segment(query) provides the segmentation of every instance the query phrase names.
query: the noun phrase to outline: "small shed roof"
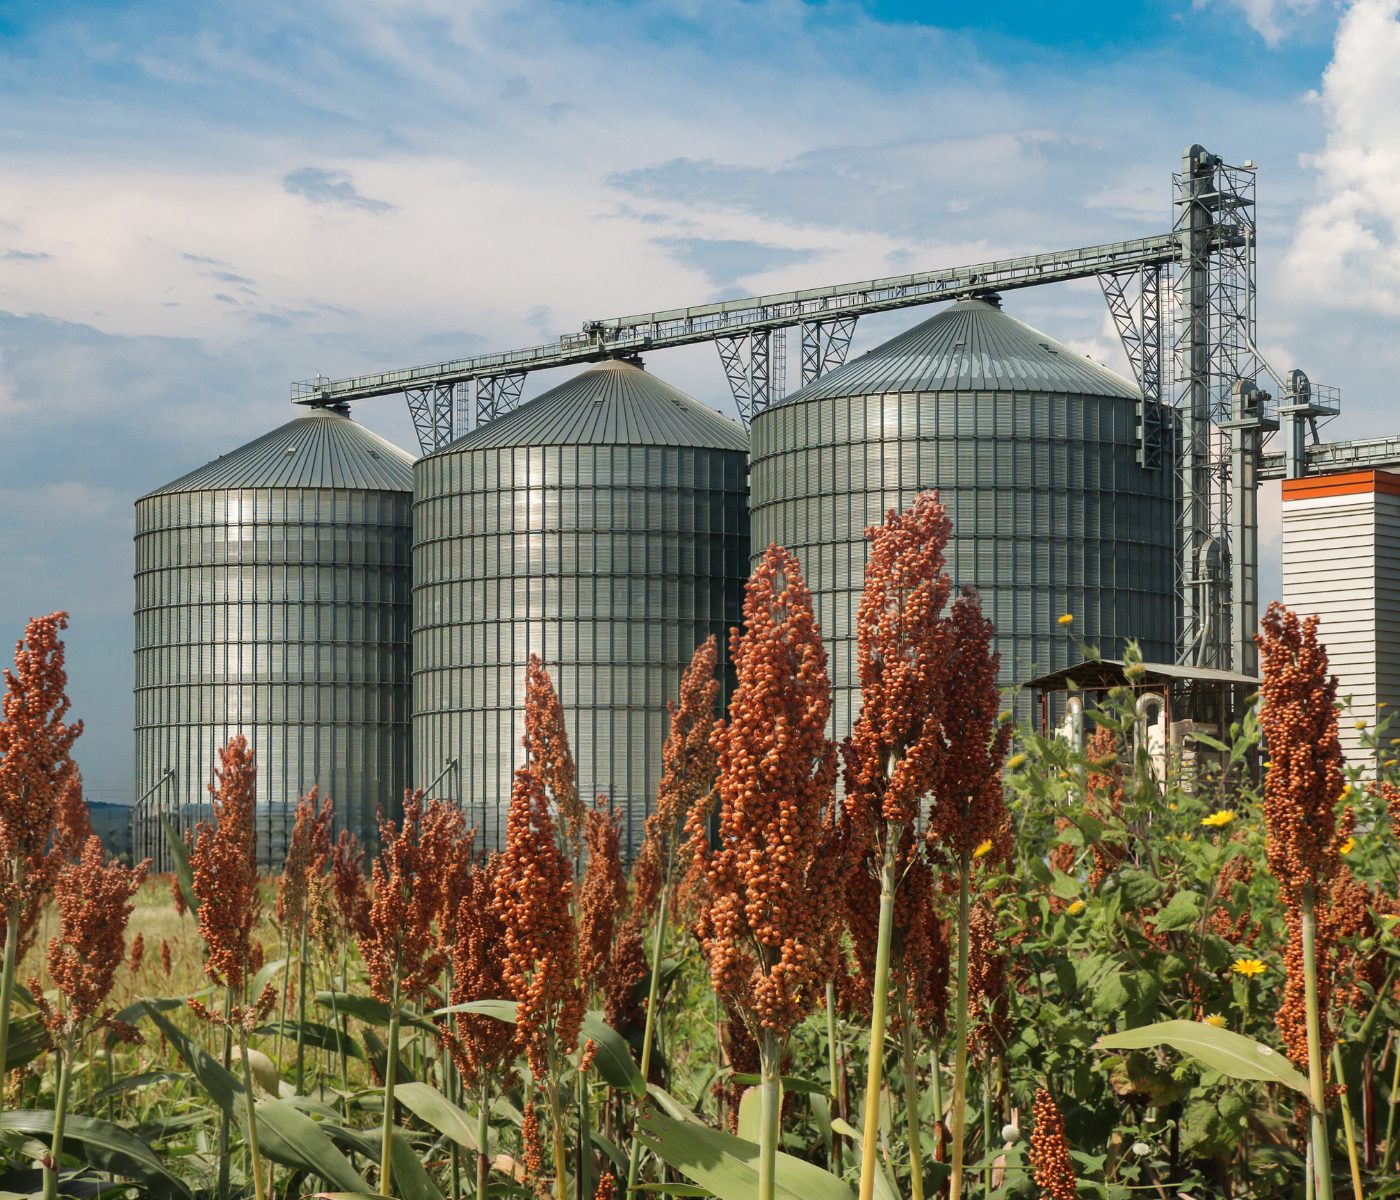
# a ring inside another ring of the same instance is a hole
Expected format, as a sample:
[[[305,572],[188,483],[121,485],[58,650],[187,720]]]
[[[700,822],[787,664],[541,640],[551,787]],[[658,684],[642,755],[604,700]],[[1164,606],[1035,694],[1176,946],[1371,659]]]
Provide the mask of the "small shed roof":
[[[1024,686],[1043,691],[1067,690],[1072,687],[1082,690],[1102,690],[1122,686],[1139,686],[1175,682],[1196,682],[1255,688],[1261,683],[1258,677],[1219,669],[1186,665],[1146,662],[1140,663],[1144,673],[1131,680],[1127,677],[1123,660],[1091,659],[1026,681]]]

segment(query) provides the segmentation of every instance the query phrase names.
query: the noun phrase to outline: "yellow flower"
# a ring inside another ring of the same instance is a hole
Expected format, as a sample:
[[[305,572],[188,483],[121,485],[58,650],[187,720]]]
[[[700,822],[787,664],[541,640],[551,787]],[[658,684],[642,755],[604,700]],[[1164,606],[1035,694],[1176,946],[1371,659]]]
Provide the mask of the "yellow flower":
[[[1062,626],[1069,626],[1074,620],[1073,614],[1066,612],[1058,618],[1058,623]]]
[[[1013,711],[1008,709],[1009,710],[1002,710],[998,715],[997,720],[1002,723],[1007,722],[1013,719]]]
[[[1358,719],[1355,723],[1355,728],[1358,730],[1364,730],[1368,724],[1365,719]]]
[[[1184,842],[1190,842],[1194,836],[1189,833],[1183,833],[1181,836],[1181,840]]]
[[[1066,911],[1068,915],[1077,915],[1085,909],[1086,905],[1084,900],[1080,899],[1074,901],[1067,907]]]
[[[1024,765],[1027,760],[1027,755],[1024,753],[1017,753],[1008,760],[1007,765],[1009,769],[1014,770]]]
[[[1208,816],[1201,819],[1200,823],[1202,827],[1217,828],[1222,828],[1230,824],[1235,818],[1235,812],[1228,810],[1219,810]]]
[[[991,851],[993,844],[992,839],[987,839],[980,843],[974,850],[973,855],[973,859],[979,859],[985,856]]]
[[[1207,1015],[1204,1019],[1204,1023],[1217,1028],[1225,1028],[1227,1024],[1225,1017],[1218,1013],[1214,1013]]]
[[[1377,703],[1377,708],[1380,709],[1388,707],[1388,702],[1381,701]]]
[[[1241,958],[1234,961],[1232,969],[1235,973],[1248,978],[1260,975],[1265,971],[1266,967],[1262,960],[1249,958]]]
[[[1393,758],[1383,760],[1383,765],[1387,768],[1396,766],[1398,759]]]
[[[1177,809],[1177,803],[1173,801],[1169,803],[1169,810],[1175,812]]]
[[[1340,855],[1349,855],[1355,849],[1356,843],[1355,837],[1348,837],[1339,848]]]

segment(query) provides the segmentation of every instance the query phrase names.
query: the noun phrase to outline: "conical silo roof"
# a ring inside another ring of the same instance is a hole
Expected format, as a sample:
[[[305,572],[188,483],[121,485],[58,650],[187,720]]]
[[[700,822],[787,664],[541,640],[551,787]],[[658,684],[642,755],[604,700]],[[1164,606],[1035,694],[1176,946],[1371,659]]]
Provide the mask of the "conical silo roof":
[[[633,363],[612,359],[585,370],[507,414],[481,426],[451,444],[446,451],[508,446],[591,445],[665,446],[748,451],[748,439],[741,426]]]
[[[1002,311],[997,303],[975,298],[959,302],[786,397],[783,404],[823,398],[900,393],[992,391],[997,392],[1079,394],[1138,399],[1139,389],[1125,378]]]
[[[342,414],[323,409],[314,409],[146,495],[150,496],[185,492],[253,488],[343,488],[371,491],[411,491],[413,456]]]

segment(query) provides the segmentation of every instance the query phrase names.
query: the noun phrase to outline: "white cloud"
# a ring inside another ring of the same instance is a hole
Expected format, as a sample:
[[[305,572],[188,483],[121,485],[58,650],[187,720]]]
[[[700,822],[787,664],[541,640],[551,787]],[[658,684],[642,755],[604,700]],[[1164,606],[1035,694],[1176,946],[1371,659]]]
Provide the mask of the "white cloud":
[[[1327,118],[1327,140],[1321,152],[1303,159],[1315,172],[1320,199],[1304,213],[1287,259],[1286,276],[1313,300],[1333,306],[1400,314],[1400,112],[1400,4],[1395,0],[1356,0],[1344,15],[1337,33],[1334,56],[1326,71],[1318,100]]]
[[[1299,18],[1316,10],[1319,6],[1319,0],[1225,0],[1229,5],[1240,10],[1250,27],[1271,47],[1276,47],[1293,31]],[[1205,6],[1208,0],[1196,0],[1195,7],[1200,8]]]

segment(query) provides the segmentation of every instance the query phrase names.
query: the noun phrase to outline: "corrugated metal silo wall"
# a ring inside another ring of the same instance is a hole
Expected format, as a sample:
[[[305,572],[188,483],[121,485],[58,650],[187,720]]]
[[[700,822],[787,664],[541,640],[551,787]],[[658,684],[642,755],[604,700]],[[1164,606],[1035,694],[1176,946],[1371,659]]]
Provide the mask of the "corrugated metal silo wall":
[[[561,694],[583,797],[606,794],[624,815],[624,854],[635,854],[659,779],[667,700],[677,697],[680,677],[696,646],[713,633],[723,641],[740,616],[749,555],[746,455],[734,451],[651,446],[582,445],[464,449],[423,459],[415,466],[414,759],[418,785],[427,784],[451,758],[460,764],[435,791],[462,800],[485,848],[502,844],[514,769],[523,762],[523,686],[529,653],[540,654]]]
[[[393,810],[409,781],[410,716],[411,500],[409,493],[321,488],[175,492],[146,497],[136,505],[136,788],[139,796],[170,767],[176,778],[153,798],[166,813],[178,810],[185,826],[209,812],[207,788],[217,763],[216,750],[237,733],[247,736],[256,754],[259,858],[263,867],[281,867],[295,799],[315,784],[334,800],[336,825],[375,843],[377,807]],[[170,864],[157,823],[148,821],[138,833],[137,856],[151,855],[164,870]]]
[[[1136,463],[1135,402],[1119,398],[1078,395],[948,392],[818,399],[775,406],[756,417],[752,430],[753,545],[776,541],[797,552],[814,595],[836,687],[833,729],[845,737],[859,708],[855,624],[866,560],[865,526],[880,523],[889,507],[903,509],[921,489],[938,488],[955,524],[948,565],[955,583],[975,585],[996,628],[1004,688],[1080,658],[1079,638],[1116,657],[1126,637],[1137,637],[1148,660],[1173,660],[1175,632],[1174,478],[1171,469],[1143,470]],[[1015,704],[1019,719],[1029,717],[1029,698],[1022,693]],[[1056,622],[1067,611],[1075,617],[1069,632]]]

